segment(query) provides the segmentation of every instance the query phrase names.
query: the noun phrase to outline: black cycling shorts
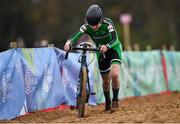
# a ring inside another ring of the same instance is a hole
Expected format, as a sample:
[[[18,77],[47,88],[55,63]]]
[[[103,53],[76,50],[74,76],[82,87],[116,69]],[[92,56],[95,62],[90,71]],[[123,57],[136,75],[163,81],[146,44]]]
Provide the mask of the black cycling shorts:
[[[121,61],[119,57],[117,52],[115,50],[111,49],[109,49],[105,54],[105,59],[102,54],[100,56],[98,61],[99,65],[100,72],[103,73],[107,73],[111,70],[110,69],[111,64],[115,64],[116,63],[121,64]]]

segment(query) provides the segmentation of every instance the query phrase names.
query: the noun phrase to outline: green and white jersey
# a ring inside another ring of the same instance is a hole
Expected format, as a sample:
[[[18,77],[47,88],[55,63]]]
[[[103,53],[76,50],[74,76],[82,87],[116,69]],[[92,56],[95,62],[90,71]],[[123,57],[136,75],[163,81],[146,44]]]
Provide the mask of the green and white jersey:
[[[104,18],[102,21],[102,23],[98,30],[94,31],[91,27],[90,25],[86,24],[82,25],[79,30],[79,31],[74,34],[70,39],[71,42],[74,43],[84,34],[88,34],[95,43],[97,47],[100,45],[104,45],[108,46],[109,49],[113,49],[117,51],[118,54],[120,59],[122,60],[122,47],[120,42],[117,36],[117,32],[112,21],[108,18]],[[98,53],[97,56],[99,57]]]

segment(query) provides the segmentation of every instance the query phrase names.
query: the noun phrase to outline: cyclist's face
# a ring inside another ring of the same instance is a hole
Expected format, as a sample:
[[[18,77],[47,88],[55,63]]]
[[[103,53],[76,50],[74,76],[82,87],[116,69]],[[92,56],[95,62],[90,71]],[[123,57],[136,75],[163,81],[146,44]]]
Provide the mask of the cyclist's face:
[[[95,31],[97,31],[101,25],[101,23],[100,23],[96,25],[91,25],[91,28]]]

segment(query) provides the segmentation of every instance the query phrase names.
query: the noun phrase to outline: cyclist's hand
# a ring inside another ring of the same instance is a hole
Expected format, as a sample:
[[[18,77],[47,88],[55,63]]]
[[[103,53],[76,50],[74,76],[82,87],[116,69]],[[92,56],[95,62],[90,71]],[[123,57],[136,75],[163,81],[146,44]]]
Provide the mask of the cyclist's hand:
[[[100,52],[104,53],[109,49],[105,46],[107,45],[103,45],[101,46],[100,47]]]
[[[69,39],[65,44],[64,46],[64,50],[67,51],[69,50],[70,46],[72,44]]]

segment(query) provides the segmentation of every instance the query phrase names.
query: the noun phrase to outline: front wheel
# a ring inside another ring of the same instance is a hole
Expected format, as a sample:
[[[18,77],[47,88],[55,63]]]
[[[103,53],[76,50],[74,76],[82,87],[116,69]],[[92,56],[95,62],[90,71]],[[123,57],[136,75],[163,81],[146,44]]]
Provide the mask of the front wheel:
[[[80,92],[78,96],[77,102],[78,108],[78,117],[80,118],[84,117],[85,113],[85,106],[86,100],[86,96],[87,92],[86,94],[86,89],[87,75],[88,77],[87,73],[87,69],[88,68],[84,67],[83,66],[82,71],[80,75]]]

